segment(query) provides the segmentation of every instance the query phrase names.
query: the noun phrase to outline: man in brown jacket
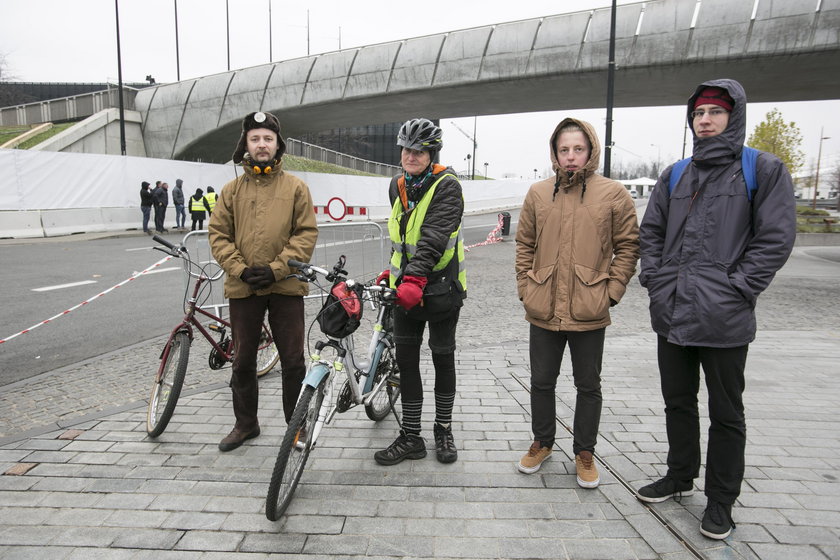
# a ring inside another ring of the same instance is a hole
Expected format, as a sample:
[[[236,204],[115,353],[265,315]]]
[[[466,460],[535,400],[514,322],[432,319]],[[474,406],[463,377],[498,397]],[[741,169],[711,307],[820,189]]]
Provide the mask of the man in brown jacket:
[[[557,126],[550,140],[551,162],[557,176],[533,184],[526,196],[516,232],[516,272],[518,293],[530,325],[531,402],[534,443],[516,466],[525,474],[535,473],[551,454],[555,439],[555,388],[566,343],[570,349],[574,381],[577,392],[574,417],[573,442],[578,485],[585,488],[596,488],[600,480],[593,456],[599,426],[602,402],[600,375],[606,325],[610,324],[609,308],[620,301],[634,272],[639,254],[638,225],[634,202],[623,185],[595,173],[599,165],[600,145],[593,127],[588,122],[567,118]]]
[[[220,451],[229,451],[238,447],[245,441],[259,435],[256,358],[263,319],[267,310],[269,326],[279,353],[283,379],[282,388],[284,413],[288,422],[293,411],[306,370],[304,354],[304,297],[308,292],[308,285],[293,278],[287,280],[289,258],[309,263],[317,238],[316,218],[309,190],[303,181],[283,171],[281,159],[285,149],[278,119],[270,113],[256,112],[245,116],[242,125],[242,134],[233,157],[234,163],[243,163],[244,174],[223,186],[208,226],[212,255],[226,273],[225,297],[229,299],[230,319],[236,343],[231,382],[233,407],[236,420],[233,430],[219,444]]]

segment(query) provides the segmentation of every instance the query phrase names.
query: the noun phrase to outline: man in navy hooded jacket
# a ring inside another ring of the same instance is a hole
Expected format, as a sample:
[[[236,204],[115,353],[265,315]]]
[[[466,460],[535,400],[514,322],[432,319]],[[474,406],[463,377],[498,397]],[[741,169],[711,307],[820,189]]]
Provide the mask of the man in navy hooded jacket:
[[[749,343],[756,337],[755,304],[791,253],[795,237],[795,200],[791,176],[781,161],[771,153],[759,152],[755,165],[757,189],[750,197],[742,168],[742,152],[746,129],[746,96],[741,84],[728,78],[701,83],[688,101],[687,116],[694,135],[692,159],[670,191],[672,165],[663,172],[652,194],[640,228],[641,262],[640,282],[649,292],[652,327],[658,336],[658,358],[669,446],[666,477],[638,490],[637,498],[650,503],[691,494],[701,463],[699,414],[698,410],[699,370],[702,365],[709,397],[710,424],[706,462],[705,491],[707,503],[700,530],[707,538],[724,539],[734,526],[731,513],[744,476],[746,428],[742,396],[745,386],[744,372]]]

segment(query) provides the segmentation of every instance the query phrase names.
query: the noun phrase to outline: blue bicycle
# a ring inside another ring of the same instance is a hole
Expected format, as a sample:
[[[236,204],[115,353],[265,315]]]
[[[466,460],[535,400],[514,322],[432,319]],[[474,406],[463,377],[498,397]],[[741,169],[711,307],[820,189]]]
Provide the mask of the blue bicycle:
[[[329,424],[335,415],[363,404],[367,415],[373,421],[381,421],[392,411],[399,422],[394,406],[400,393],[399,373],[394,354],[392,314],[396,290],[380,285],[365,285],[348,278],[344,267],[346,259],[342,256],[331,271],[306,263],[290,260],[288,265],[299,270],[294,276],[303,281],[315,282],[319,274],[332,284],[328,296],[316,320],[326,339],[317,342],[303,383],[303,387],[280,447],[267,494],[266,517],[274,522],[285,512],[301,477],[309,455],[314,447],[325,424]],[[365,302],[378,312],[366,358],[360,361],[354,354],[353,332],[358,328]],[[333,398],[333,388],[341,381],[336,377],[344,373],[345,379]],[[332,361],[322,358],[321,352],[326,349],[334,353]]]

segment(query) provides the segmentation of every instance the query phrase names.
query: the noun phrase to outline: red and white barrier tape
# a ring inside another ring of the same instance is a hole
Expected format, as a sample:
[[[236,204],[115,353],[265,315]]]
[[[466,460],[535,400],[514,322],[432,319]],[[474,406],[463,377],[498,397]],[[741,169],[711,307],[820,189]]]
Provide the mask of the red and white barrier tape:
[[[10,336],[0,340],[0,344],[7,342],[19,336],[30,332],[35,329],[79,308],[114,290],[144,274],[161,265],[174,257],[167,256],[140,272],[112,287],[100,293],[85,301],[34,325]]]
[[[471,245],[465,247],[465,250],[468,251],[472,248],[479,246],[482,246],[500,242],[504,240],[502,239],[501,233],[503,226],[503,219],[501,215],[499,215],[498,222],[496,226],[488,235],[485,241],[481,242]]]

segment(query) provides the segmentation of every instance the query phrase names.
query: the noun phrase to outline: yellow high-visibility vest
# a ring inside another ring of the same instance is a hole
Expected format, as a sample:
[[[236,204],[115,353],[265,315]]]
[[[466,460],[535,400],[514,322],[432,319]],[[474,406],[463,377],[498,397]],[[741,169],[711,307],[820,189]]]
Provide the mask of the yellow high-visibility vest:
[[[446,177],[456,177],[451,174],[444,174],[436,180],[405,219],[407,222],[405,226],[405,239],[400,235],[400,219],[403,213],[403,206],[400,197],[396,197],[388,223],[388,228],[393,250],[390,263],[390,287],[395,289],[404,267],[402,262],[408,263],[416,252],[417,244],[420,238],[422,224],[437,186]],[[451,234],[445,250],[433,268],[433,273],[445,269],[455,255],[457,254],[458,271],[457,280],[462,291],[467,291],[465,256],[460,224]],[[405,246],[405,255],[402,253]]]
[[[210,212],[214,210],[216,203],[217,199],[217,195],[214,191],[213,193],[208,193],[203,197],[207,200]]]

